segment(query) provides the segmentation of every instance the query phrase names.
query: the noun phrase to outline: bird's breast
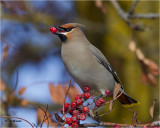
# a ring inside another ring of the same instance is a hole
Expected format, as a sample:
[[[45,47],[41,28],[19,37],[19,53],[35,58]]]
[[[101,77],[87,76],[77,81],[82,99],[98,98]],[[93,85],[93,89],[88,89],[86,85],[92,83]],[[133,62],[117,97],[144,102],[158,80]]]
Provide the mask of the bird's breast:
[[[62,59],[66,68],[68,72],[75,81],[77,83],[82,87],[86,86],[84,85],[89,85],[95,88],[95,87],[98,88],[104,86],[106,86],[107,83],[109,83],[112,85],[114,81],[113,78],[105,68],[105,67],[100,64],[99,63],[94,57],[90,51],[87,46],[84,45],[80,46],[79,44],[75,45],[76,43],[73,45],[62,45],[61,53]]]
[[[72,77],[77,83],[88,82],[87,79],[89,79],[90,75],[94,70],[92,69],[92,65],[93,65],[95,60],[93,59],[92,55],[85,45],[84,46],[79,43],[74,43],[76,44],[68,45],[63,45],[61,51],[61,53],[62,59],[67,70]]]
[[[66,68],[70,74],[77,75],[81,75],[79,74],[85,73],[89,71],[91,65],[90,60],[91,59],[92,59],[91,53],[85,48],[87,47],[79,46],[78,47],[78,43],[75,47],[75,45],[65,45],[67,46],[63,45],[62,48],[61,53],[62,59]]]

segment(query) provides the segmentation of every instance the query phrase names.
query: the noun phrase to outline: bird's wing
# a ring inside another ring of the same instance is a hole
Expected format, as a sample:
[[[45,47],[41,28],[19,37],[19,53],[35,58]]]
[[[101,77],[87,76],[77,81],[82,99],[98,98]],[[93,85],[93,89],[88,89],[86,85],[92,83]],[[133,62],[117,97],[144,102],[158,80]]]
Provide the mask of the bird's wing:
[[[117,83],[121,83],[117,75],[117,74],[111,66],[105,57],[100,50],[95,47],[96,46],[90,45],[89,44],[89,48],[93,55],[100,64],[101,64],[110,72]]]

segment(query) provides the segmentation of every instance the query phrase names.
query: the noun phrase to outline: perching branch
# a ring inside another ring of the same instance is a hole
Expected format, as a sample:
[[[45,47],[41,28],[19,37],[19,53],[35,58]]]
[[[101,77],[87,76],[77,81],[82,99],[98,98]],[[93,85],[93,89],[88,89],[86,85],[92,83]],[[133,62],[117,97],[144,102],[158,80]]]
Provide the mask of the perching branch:
[[[110,0],[110,1],[120,16],[131,28],[137,30],[144,31],[144,29],[141,24],[134,24],[129,20],[132,19],[153,19],[160,18],[160,14],[153,13],[145,14],[134,14],[134,11],[137,4],[139,0],[135,0],[135,1],[132,5],[129,11],[128,12],[124,12],[124,10],[120,7],[119,3],[115,0]]]
[[[109,127],[117,125],[121,127],[129,127],[132,125],[128,124],[121,124],[106,122],[101,122],[99,123],[93,123],[81,124],[81,126],[86,127],[95,127],[100,126]],[[135,126],[137,126],[141,127],[148,126],[160,126],[160,121],[153,121],[155,122],[144,124],[139,124]]]

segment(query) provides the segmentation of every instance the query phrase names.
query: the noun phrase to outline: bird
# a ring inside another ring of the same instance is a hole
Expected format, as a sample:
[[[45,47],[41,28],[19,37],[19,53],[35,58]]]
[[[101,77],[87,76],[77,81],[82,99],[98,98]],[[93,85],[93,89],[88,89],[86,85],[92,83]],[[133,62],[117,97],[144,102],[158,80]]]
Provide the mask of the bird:
[[[120,79],[119,79],[117,74],[101,51],[89,42],[81,28],[85,27],[84,26],[84,25],[77,23],[69,23],[62,25],[58,26],[54,26],[50,28],[50,31],[54,34],[58,36],[62,42],[61,50],[61,54],[62,60],[67,71],[76,83],[82,88],[89,86],[90,88],[95,90],[102,95],[105,96],[105,90],[109,90],[111,93],[111,95],[113,95],[113,91],[116,84],[118,84],[122,85]],[[138,102],[129,96],[128,95],[128,94],[124,92],[123,88],[121,85],[120,92],[122,93],[118,98],[119,102],[123,105],[127,107],[128,106],[129,107],[134,105],[138,103]]]

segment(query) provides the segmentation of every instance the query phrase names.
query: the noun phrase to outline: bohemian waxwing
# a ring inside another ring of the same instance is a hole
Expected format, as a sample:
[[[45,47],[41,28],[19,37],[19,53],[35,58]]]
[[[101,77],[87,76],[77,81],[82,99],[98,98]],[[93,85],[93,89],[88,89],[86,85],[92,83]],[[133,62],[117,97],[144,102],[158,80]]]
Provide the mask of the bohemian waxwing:
[[[113,94],[113,90],[115,85],[117,84],[121,84],[119,79],[116,73],[111,66],[105,57],[101,52],[101,51],[91,44],[87,39],[84,34],[81,30],[80,27],[84,26],[83,25],[76,23],[70,23],[60,26],[55,26],[50,28],[50,31],[54,34],[58,35],[62,42],[61,52],[61,56],[66,69],[70,75],[78,85],[82,88],[86,86],[88,86],[95,91],[96,91],[104,95],[105,95],[105,90],[110,90],[111,94]],[[117,99],[124,105],[132,105],[133,103],[137,103],[137,101],[128,96],[124,91],[121,96]],[[123,87],[119,90],[122,91]]]

